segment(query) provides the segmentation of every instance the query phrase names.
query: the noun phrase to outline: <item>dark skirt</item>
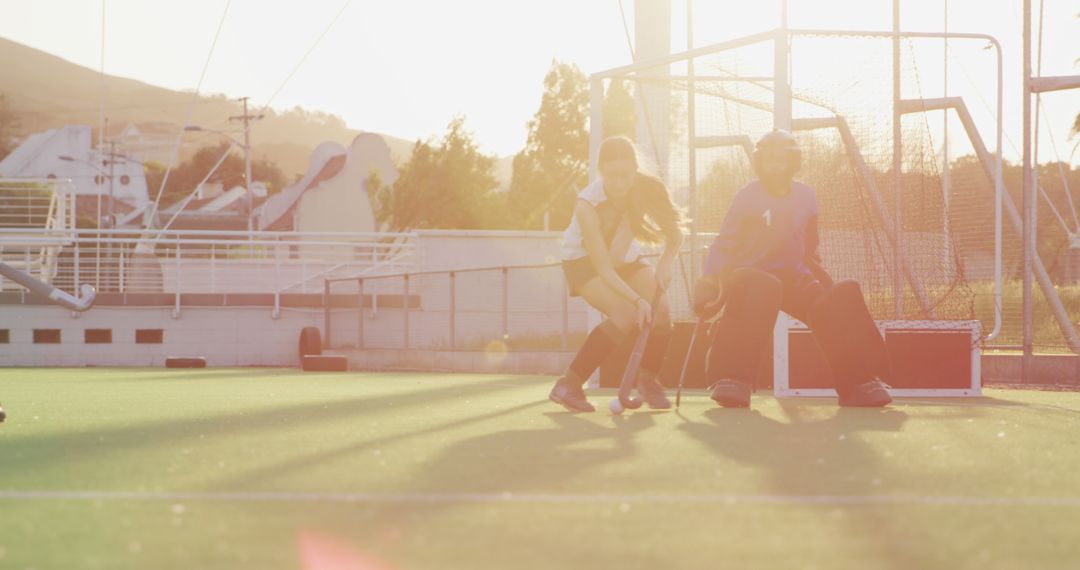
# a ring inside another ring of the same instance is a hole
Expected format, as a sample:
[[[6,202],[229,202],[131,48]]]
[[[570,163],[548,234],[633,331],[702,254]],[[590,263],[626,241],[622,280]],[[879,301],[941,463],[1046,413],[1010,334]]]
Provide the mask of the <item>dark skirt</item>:
[[[567,282],[570,296],[580,296],[580,289],[593,278],[597,277],[598,273],[589,257],[585,256],[577,259],[563,261],[562,266]],[[629,279],[638,271],[649,266],[643,260],[639,259],[635,261],[616,266],[615,270],[618,275],[625,280]]]

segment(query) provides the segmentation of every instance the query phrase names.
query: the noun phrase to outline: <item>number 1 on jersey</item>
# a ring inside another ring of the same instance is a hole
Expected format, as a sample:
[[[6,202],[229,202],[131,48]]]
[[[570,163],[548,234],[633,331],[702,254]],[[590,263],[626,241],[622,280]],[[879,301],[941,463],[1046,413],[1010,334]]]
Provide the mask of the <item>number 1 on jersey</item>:
[[[771,209],[768,209],[762,213],[762,216],[765,221],[766,226],[770,226],[771,228]]]

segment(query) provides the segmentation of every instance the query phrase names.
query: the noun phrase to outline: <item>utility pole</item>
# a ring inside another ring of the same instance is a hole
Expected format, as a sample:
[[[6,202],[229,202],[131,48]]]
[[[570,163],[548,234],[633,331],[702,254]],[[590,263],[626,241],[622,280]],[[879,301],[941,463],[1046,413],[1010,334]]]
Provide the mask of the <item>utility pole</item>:
[[[114,209],[115,191],[114,187],[115,175],[114,167],[116,162],[116,140],[108,140],[109,149],[108,154],[109,158],[107,160],[109,168],[109,194],[108,217],[108,224],[111,230],[115,226],[114,215]]]
[[[229,121],[242,121],[244,126],[244,137],[243,148],[245,156],[245,187],[247,226],[249,234],[253,231],[253,205],[252,182],[252,167],[250,133],[250,123],[263,118],[262,114],[254,115],[248,114],[248,103],[249,97],[246,96],[239,99],[243,106],[243,114],[238,116],[230,116]]]

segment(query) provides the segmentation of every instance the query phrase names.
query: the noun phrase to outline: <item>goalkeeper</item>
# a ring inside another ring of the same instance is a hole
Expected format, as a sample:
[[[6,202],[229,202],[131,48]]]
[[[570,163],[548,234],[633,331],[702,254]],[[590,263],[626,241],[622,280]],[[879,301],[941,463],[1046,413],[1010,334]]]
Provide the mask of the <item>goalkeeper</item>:
[[[817,200],[811,188],[792,179],[801,166],[801,152],[796,140],[786,131],[776,129],[759,139],[752,158],[758,179],[739,190],[708,253],[703,274],[694,287],[694,310],[700,317],[709,318],[722,307],[722,314],[713,327],[706,369],[713,400],[723,407],[749,407],[756,370],[771,339],[777,313],[781,310],[807,324],[830,365],[841,406],[880,407],[892,402],[887,386],[881,379],[888,373],[884,342],[869,312],[857,281],[846,280],[833,284],[818,264]]]

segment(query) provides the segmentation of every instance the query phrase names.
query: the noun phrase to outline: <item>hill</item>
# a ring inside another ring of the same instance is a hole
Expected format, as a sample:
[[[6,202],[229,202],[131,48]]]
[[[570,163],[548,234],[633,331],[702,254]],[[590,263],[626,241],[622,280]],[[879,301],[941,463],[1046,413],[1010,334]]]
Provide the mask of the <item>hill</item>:
[[[98,72],[37,49],[0,37],[0,90],[19,123],[18,133],[25,135],[73,123],[93,125],[97,132],[101,78]],[[266,117],[253,129],[254,153],[277,163],[289,179],[305,172],[310,151],[321,142],[335,141],[347,146],[361,130],[349,128],[340,117],[321,112],[296,108],[289,110],[269,110]],[[115,134],[128,125],[153,125],[155,131],[170,130],[178,133],[192,95],[190,91],[176,91],[152,85],[133,79],[105,74],[105,113],[109,120],[108,134]],[[189,124],[222,130],[231,129],[226,118],[243,113],[240,103],[219,93],[198,96]],[[200,146],[216,144],[219,139],[206,133],[186,133],[182,157],[190,157]],[[397,161],[403,162],[409,159],[414,142],[378,132],[385,139]],[[498,160],[495,173],[506,186],[509,182],[509,164],[513,157],[505,157]]]

